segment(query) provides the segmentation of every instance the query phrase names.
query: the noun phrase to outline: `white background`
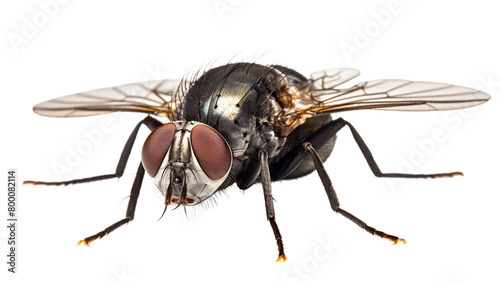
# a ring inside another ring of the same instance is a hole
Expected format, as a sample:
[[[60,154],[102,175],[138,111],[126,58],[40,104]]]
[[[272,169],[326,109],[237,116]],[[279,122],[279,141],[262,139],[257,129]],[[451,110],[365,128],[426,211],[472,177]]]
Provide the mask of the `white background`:
[[[409,113],[372,111],[349,112],[340,116],[354,124],[370,148],[383,171],[396,172],[404,165],[410,165],[415,173],[463,171],[466,176],[449,179],[392,181],[373,177],[349,132],[341,130],[334,152],[326,165],[343,207],[376,228],[407,239],[408,245],[397,245],[370,235],[330,209],[326,195],[316,174],[291,182],[274,183],[273,188],[277,220],[284,239],[288,262],[276,264],[277,251],[271,228],[266,220],[262,188],[257,185],[243,193],[234,186],[207,208],[188,209],[188,220],[181,209],[170,211],[157,223],[163,208],[163,199],[150,179],[145,179],[134,221],[88,247],[77,247],[76,241],[95,233],[124,217],[129,191],[139,159],[140,149],[147,132],[142,133],[122,179],[65,187],[19,186],[18,275],[6,274],[6,266],[0,266],[2,274],[13,280],[323,280],[497,280],[500,248],[499,205],[499,136],[498,132],[500,81],[499,8],[490,1],[391,1],[237,1],[233,0],[183,1],[72,1],[43,8],[47,0],[35,1],[18,1],[0,8],[1,30],[2,138],[1,171],[17,168],[19,181],[71,179],[113,172],[125,140],[142,114],[115,114],[85,118],[63,119],[41,117],[31,111],[33,105],[51,98],[86,90],[160,78],[179,78],[215,60],[220,64],[232,59],[284,64],[304,74],[333,67],[355,67],[363,73],[355,82],[384,78],[395,78],[444,82],[478,88],[492,95],[492,101],[473,109],[453,112]],[[102,136],[76,164],[67,162],[71,150],[88,143],[85,133],[100,130]],[[2,257],[7,254],[7,228],[0,229]],[[68,166],[68,170],[60,177],[53,168],[56,164]],[[5,215],[7,194],[1,193],[1,210]],[[102,121],[112,125],[109,133],[98,128]],[[349,55],[341,48],[349,45],[357,52]],[[430,141],[435,132],[441,132],[441,139]]]

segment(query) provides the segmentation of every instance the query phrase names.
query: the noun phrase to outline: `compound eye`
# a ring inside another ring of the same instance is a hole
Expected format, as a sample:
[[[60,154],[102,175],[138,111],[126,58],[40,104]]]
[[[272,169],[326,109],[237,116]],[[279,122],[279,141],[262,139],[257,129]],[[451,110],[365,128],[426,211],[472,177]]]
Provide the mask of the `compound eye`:
[[[216,131],[211,127],[204,125],[196,125],[191,132],[191,142],[194,153],[201,167],[207,176],[213,180],[218,180],[224,177],[228,172],[230,168],[232,160],[232,155],[231,150],[225,139]]]
[[[152,177],[156,175],[167,152],[173,139],[176,128],[174,124],[171,123],[160,126],[150,133],[143,146],[142,151],[142,163],[147,173]]]

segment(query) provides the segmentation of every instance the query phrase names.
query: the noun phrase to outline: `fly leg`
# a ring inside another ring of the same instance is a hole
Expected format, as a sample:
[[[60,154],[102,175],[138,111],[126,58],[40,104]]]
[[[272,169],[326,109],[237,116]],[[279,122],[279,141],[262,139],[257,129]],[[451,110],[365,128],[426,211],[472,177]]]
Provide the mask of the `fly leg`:
[[[370,168],[375,176],[380,177],[406,178],[437,178],[444,177],[463,176],[463,173],[459,172],[444,173],[428,174],[418,174],[396,173],[384,173],[380,170],[367,146],[359,134],[352,125],[348,122],[341,118],[339,118],[326,126],[331,125],[331,130],[335,132],[335,133],[347,125],[351,132],[358,146],[362,152]]]
[[[148,116],[137,124],[128,139],[124,147],[117,165],[115,173],[111,174],[102,175],[85,178],[59,182],[26,181],[22,184],[45,185],[63,185],[83,183],[119,177],[123,175],[125,168],[138,132],[142,124],[146,125],[151,131],[162,124],[161,122],[149,116]],[[97,234],[90,236],[78,242],[79,245],[85,245],[87,246],[93,241],[101,238],[123,225],[133,220],[137,202],[145,171],[141,162],[132,186],[125,218],[113,224]]]
[[[376,235],[382,238],[390,240],[396,244],[399,242],[406,244],[405,240],[393,235],[388,234],[384,232],[377,230],[373,227],[369,226],[364,222],[355,216],[348,212],[340,208],[340,204],[337,196],[330,179],[324,167],[321,159],[309,141],[303,144],[305,151],[311,155],[317,172],[322,182],[330,202],[331,207],[335,212],[339,213],[345,217],[352,221],[360,227],[373,235]]]
[[[336,135],[340,130],[346,126],[349,128],[355,140],[370,168],[373,174],[378,177],[407,178],[435,178],[459,176],[464,176],[461,172],[442,173],[430,174],[418,174],[396,173],[386,173],[382,172],[375,161],[371,152],[355,128],[348,122],[341,118],[339,118],[321,127],[318,131],[317,131],[306,139],[305,141],[311,143],[312,146],[318,148],[322,146],[330,139]],[[286,178],[294,169],[300,165],[307,153],[305,153],[302,147],[298,146],[285,155],[278,163],[273,164],[272,175],[272,179],[276,181]]]
[[[273,202],[271,182],[271,176],[269,170],[268,155],[266,151],[263,150],[259,152],[261,182],[263,187],[267,218],[271,225],[276,241],[278,248],[279,256],[276,261],[286,261],[286,257],[284,252],[284,248],[281,234],[275,220],[275,214]]]
[[[127,141],[124,147],[117,165],[115,173],[102,175],[79,179],[57,182],[30,181],[24,181],[23,184],[44,185],[63,185],[76,184],[95,181],[114,178],[120,178],[123,174],[134,143],[139,130],[142,124],[146,125],[150,130],[154,130],[154,129],[162,124],[161,122],[149,116],[148,116],[138,123],[132,132]]]
[[[138,198],[145,172],[144,168],[141,161],[138,170],[131,189],[130,198],[128,204],[125,218],[115,223],[103,230],[94,235],[88,237],[78,242],[78,245],[82,245],[89,246],[89,243],[97,239],[99,239],[105,236],[121,226],[133,220],[137,203]]]
[[[245,171],[237,175],[236,180],[238,187],[243,190],[247,189],[251,186],[260,178],[263,187],[267,219],[270,223],[275,237],[278,248],[279,256],[276,261],[286,261],[286,256],[285,256],[283,243],[281,235],[275,219],[275,214],[272,194],[271,177],[268,160],[268,153],[264,149],[258,152],[258,157],[254,158],[248,165]]]

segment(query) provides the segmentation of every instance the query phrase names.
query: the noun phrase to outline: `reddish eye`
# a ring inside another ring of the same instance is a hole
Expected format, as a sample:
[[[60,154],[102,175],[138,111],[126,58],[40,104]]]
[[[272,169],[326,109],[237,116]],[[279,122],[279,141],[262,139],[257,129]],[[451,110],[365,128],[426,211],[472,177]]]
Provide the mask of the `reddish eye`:
[[[191,134],[191,142],[194,153],[201,167],[207,176],[214,180],[222,179],[230,169],[232,158],[231,151],[225,139],[217,132],[212,128],[205,125],[198,125],[193,128]]]
[[[158,171],[163,160],[173,139],[176,128],[172,123],[168,123],[161,126],[152,131],[146,140],[143,146],[142,151],[142,163],[147,173],[152,177],[154,177]]]

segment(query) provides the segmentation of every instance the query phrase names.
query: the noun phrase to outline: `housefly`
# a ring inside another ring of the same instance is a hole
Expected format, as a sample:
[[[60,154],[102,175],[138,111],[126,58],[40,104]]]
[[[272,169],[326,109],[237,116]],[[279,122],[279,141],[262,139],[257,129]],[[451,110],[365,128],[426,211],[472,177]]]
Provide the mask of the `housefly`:
[[[278,261],[286,261],[282,237],[275,219],[271,182],[299,178],[316,171],[321,179],[332,209],[350,220],[369,233],[396,243],[405,243],[404,239],[375,229],[341,207],[335,191],[323,164],[332,152],[338,131],[345,127],[349,129],[374,175],[378,177],[419,178],[457,177],[461,172],[430,174],[385,173],[380,170],[367,146],[352,124],[341,118],[333,120],[330,114],[348,110],[371,109],[407,111],[428,111],[466,108],[485,103],[491,96],[478,90],[449,84],[389,79],[363,82],[347,88],[337,87],[359,75],[359,71],[349,68],[339,68],[313,73],[309,79],[292,69],[278,65],[265,66],[254,63],[231,63],[200,72],[193,79],[167,80],[131,84],[79,93],[50,100],[34,106],[34,111],[41,115],[53,117],[72,117],[96,115],[121,111],[139,112],[148,114],[133,130],[124,147],[114,173],[79,179],[57,182],[25,181],[24,184],[45,185],[67,185],[121,177],[123,173],[138,131],[143,124],[152,131],[143,144],[141,160],[131,190],[126,217],[94,235],[81,240],[79,244],[86,245],[105,236],[134,218],[136,204],[145,173],[152,177],[158,189],[165,196],[165,211],[169,205],[184,206],[197,205],[218,192],[234,184],[243,190],[257,183],[262,184],[267,218],[273,230],[279,252]],[[165,124],[156,119],[152,115],[169,118]]]

